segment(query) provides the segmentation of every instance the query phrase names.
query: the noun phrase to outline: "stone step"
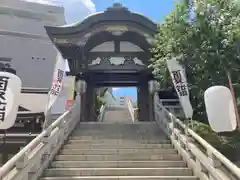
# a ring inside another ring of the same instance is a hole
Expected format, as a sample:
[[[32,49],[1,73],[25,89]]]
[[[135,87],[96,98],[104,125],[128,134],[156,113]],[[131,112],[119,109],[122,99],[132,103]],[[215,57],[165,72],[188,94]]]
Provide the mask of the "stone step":
[[[136,149],[149,148],[153,149],[152,148],[156,149],[157,148],[166,148],[168,149],[173,148],[172,144],[66,144],[65,143],[64,148],[73,149],[127,149]]]
[[[109,155],[126,154],[133,154],[139,153],[143,155],[147,154],[145,153],[152,154],[176,154],[177,152],[177,150],[173,149],[69,149],[63,148],[62,150],[61,148],[60,154],[85,155],[89,154],[94,155]]]
[[[151,128],[145,129],[147,128],[141,129],[137,128],[121,127],[117,128],[119,127],[112,128],[114,127],[108,127],[100,128],[102,127],[97,127],[95,128],[81,128],[77,129],[74,131],[73,131],[74,133],[79,132],[89,132],[91,131],[95,133],[101,133],[114,132],[118,134],[134,134],[151,133],[149,134],[154,133],[162,133],[163,135],[163,131],[162,131],[158,128],[154,127],[156,128]]]
[[[91,130],[96,131],[100,131],[109,132],[115,130],[116,130],[116,132],[130,133],[141,132],[162,132],[158,125],[145,127],[143,126],[137,126],[134,124],[104,124],[102,125],[89,125],[83,126],[85,125],[80,126],[74,130],[74,132],[81,131]],[[132,131],[129,131],[130,130]]]
[[[87,132],[102,133],[104,134],[114,132],[119,135],[120,134],[147,134],[145,133],[154,134],[156,133],[163,134],[165,133],[160,129],[158,127],[152,128],[145,129],[147,128],[145,128],[143,129],[127,127],[114,127],[108,126],[110,127],[102,127],[84,128],[75,129],[73,132],[74,133],[85,133]]]
[[[85,123],[81,122],[77,128],[77,129],[74,130],[83,129],[106,129],[110,127],[113,129],[113,128],[118,129],[130,129],[143,130],[147,130],[151,129],[155,130],[156,129],[160,130],[160,129],[156,122],[147,124],[148,123],[143,124],[138,122],[133,124],[132,122],[127,123],[117,123],[101,122]]]
[[[198,180],[198,178],[194,176],[71,176],[73,177],[69,176],[71,177],[46,177],[39,179],[42,180]]]
[[[158,141],[159,140],[165,140],[169,139],[165,136],[167,135],[156,135],[148,136],[144,135],[142,136],[136,135],[138,136],[129,135],[121,136],[105,135],[101,135],[95,136],[87,134],[82,134],[78,135],[75,135],[68,138],[71,140],[103,140],[107,139],[112,140],[130,140],[134,141],[134,140],[138,141],[142,140],[146,141],[149,140],[153,141],[154,140]]]
[[[77,131],[75,131],[74,130],[73,135],[76,134],[90,134],[91,132],[94,133],[93,135],[97,134],[99,135],[103,134],[101,135],[108,134],[114,136],[119,135],[117,136],[122,135],[149,135],[160,134],[164,134],[164,132],[160,130],[156,131],[148,130],[150,131],[146,130],[141,130],[143,131],[137,130],[132,129],[128,131],[127,131],[123,129],[119,130],[115,129],[101,129],[103,130],[99,129],[97,130],[85,129],[81,129]],[[112,133],[114,134],[111,134]]]
[[[136,134],[142,135],[140,134],[145,134],[149,133],[150,135],[153,134],[163,134],[165,133],[158,128],[156,129],[148,128],[150,129],[142,129],[126,128],[127,127],[119,128],[114,128],[110,127],[108,128],[97,128],[93,129],[89,128],[84,128],[86,129],[81,128],[74,131],[73,133],[87,133],[94,132],[92,133],[102,134],[111,133],[113,132],[118,135],[123,134]]]
[[[181,156],[177,152],[167,137],[158,127],[156,123],[157,122],[133,124],[119,124],[95,123],[81,123],[75,130],[66,143],[61,149],[59,153],[51,163],[49,168],[45,172],[44,176],[39,180],[107,180],[105,179],[114,180],[182,180],[198,180],[198,178],[194,176],[192,170],[187,167],[187,163],[183,161]]]
[[[146,155],[138,154],[134,154],[136,155],[130,154],[121,154],[119,155],[58,155],[56,156],[56,160],[61,161],[132,161],[143,161],[150,160],[154,161],[165,160],[182,160],[181,156],[180,156],[176,154],[160,154],[162,155],[156,154],[144,154]]]
[[[58,176],[192,176],[193,174],[191,169],[187,168],[50,168],[45,171],[45,176],[49,177]]]
[[[54,168],[119,168],[149,168],[157,168],[176,167],[186,167],[186,163],[183,161],[54,161],[51,163],[51,167]]]
[[[68,144],[107,144],[105,143],[110,144],[169,144],[171,143],[170,140],[163,139],[155,140],[154,139],[144,140],[139,139],[139,140],[122,139],[109,139],[93,140],[85,140],[73,139],[69,139]]]
[[[156,131],[150,130],[139,130],[131,129],[127,131],[123,129],[118,130],[116,129],[99,129],[95,130],[87,129],[81,129],[77,131],[72,132],[74,133],[72,134],[76,134],[80,133],[84,134],[88,133],[93,132],[100,135],[101,134],[115,133],[110,135],[125,135],[123,134],[128,135],[148,135],[149,132],[149,135],[160,134],[164,134],[164,132],[160,130]]]
[[[95,132],[110,132],[114,130],[116,130],[116,132],[121,133],[121,132],[126,133],[144,132],[162,132],[158,125],[147,127],[141,126],[143,127],[137,126],[134,125],[136,124],[123,124],[125,125],[119,124],[106,124],[104,125],[100,125],[94,126],[90,125],[84,126],[83,125],[75,129],[74,132],[81,131],[89,131],[91,130]]]

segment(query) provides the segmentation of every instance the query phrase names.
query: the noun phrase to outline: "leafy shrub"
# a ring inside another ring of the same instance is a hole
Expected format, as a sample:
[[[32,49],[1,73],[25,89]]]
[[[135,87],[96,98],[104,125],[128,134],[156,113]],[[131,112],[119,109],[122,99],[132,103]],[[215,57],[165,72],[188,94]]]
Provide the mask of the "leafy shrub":
[[[185,121],[185,124],[189,126],[195,132],[204,139],[210,144],[218,150],[229,159],[232,161],[238,161],[240,158],[239,152],[240,148],[240,133],[238,132],[234,132],[222,134],[218,134],[212,130],[210,126],[206,124],[196,121]]]
[[[99,113],[100,115],[100,110],[101,106],[105,104],[103,97],[97,96],[95,99],[95,113],[98,118]]]
[[[217,148],[219,148],[221,145],[221,137],[217,136],[219,135],[211,129],[210,126],[207,125],[203,123],[196,121],[186,121],[185,124],[187,124],[190,128],[191,126],[191,129],[204,139],[213,146]]]
[[[238,132],[231,132],[233,133],[228,133],[227,136],[221,136],[222,138],[222,144],[219,150],[219,151],[231,160],[234,161],[238,161],[240,158],[239,152],[240,150],[240,133]]]

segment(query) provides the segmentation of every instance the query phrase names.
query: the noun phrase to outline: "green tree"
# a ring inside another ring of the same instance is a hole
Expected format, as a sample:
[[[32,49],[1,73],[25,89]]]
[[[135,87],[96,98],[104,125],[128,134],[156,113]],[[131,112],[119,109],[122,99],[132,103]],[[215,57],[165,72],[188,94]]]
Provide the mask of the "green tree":
[[[104,95],[107,89],[106,87],[105,89],[101,88],[103,89],[98,89],[96,94],[95,95],[95,99],[94,106],[96,118],[99,118],[97,117],[101,114],[100,113],[101,106],[105,104],[104,99]]]
[[[105,104],[104,101],[103,97],[97,96],[96,95],[95,102],[95,113],[97,117],[99,116],[100,112],[101,106]]]
[[[166,65],[166,60],[176,57],[181,55],[181,63],[186,67],[191,98],[194,109],[194,118],[197,119],[206,120],[203,98],[204,91],[209,87],[213,85],[227,85],[228,83],[226,73],[229,72],[234,83],[239,82],[240,78],[238,71],[240,66],[240,30],[239,26],[240,22],[240,8],[233,1],[219,0],[193,0],[191,4],[186,0],[177,3],[174,10],[168,15],[163,23],[158,26],[158,33],[153,44],[152,53],[153,53],[152,64],[151,66],[162,87],[166,87],[172,85]]]

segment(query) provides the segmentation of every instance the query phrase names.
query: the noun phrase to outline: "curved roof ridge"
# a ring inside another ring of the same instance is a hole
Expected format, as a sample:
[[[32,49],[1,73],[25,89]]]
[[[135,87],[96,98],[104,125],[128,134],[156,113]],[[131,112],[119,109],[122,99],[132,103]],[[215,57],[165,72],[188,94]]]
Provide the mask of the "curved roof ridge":
[[[99,15],[104,13],[104,11],[102,11],[98,12],[92,13],[85,17],[80,21],[72,22],[74,23],[66,24],[58,27],[71,27],[80,25],[81,23],[87,20],[87,19],[92,17],[95,16]]]
[[[45,26],[46,30],[49,35],[56,34],[70,34],[80,32],[86,30],[97,23],[103,22],[105,21],[112,22],[122,22],[126,21],[133,22],[138,25],[140,25],[144,28],[145,28],[151,32],[151,34],[155,34],[157,31],[157,23],[156,23],[149,18],[145,16],[142,14],[131,11],[124,7],[120,4],[114,4],[113,6],[108,8],[104,11],[91,14],[86,17],[81,21],[68,24],[61,26]]]

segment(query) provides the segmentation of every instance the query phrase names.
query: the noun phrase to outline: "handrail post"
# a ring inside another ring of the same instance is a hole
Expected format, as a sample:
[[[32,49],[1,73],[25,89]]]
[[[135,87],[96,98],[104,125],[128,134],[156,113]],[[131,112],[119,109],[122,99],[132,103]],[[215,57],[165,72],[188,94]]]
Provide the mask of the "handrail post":
[[[221,162],[220,161],[212,152],[207,149],[207,154],[211,164],[212,164],[212,166],[216,168],[220,168],[221,166]]]
[[[23,156],[20,158],[19,159],[16,163],[15,166],[16,164],[16,169],[19,171],[21,171],[27,166],[29,158],[28,157],[28,152],[25,152]],[[28,173],[30,172],[26,171],[27,172],[23,173],[23,175],[21,179],[22,180],[28,179]]]

